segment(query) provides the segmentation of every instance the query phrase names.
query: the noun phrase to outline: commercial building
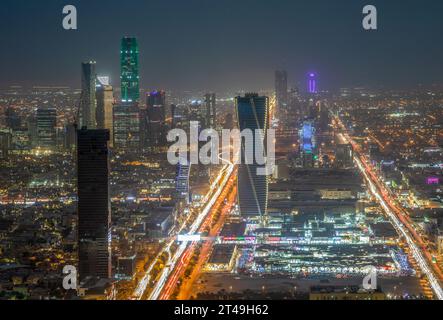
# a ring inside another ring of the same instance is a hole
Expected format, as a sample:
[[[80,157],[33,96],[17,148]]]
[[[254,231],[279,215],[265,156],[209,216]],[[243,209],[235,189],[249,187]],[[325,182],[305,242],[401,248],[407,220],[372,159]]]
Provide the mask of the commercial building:
[[[113,123],[113,112],[114,100],[113,87],[109,83],[109,77],[97,77],[96,95],[97,105],[97,110],[96,114],[97,126],[98,129],[105,129],[109,130],[110,134],[110,146],[113,146],[114,139],[113,134],[114,134]]]
[[[38,108],[37,111],[36,121],[37,123],[37,134],[38,146],[43,148],[47,148],[54,149],[56,146],[56,141],[57,135],[56,131],[57,113],[55,108]]]
[[[164,91],[154,91],[149,93],[147,97],[147,108],[146,112],[147,120],[147,129],[145,133],[147,139],[146,144],[148,148],[153,149],[158,148],[166,144],[166,95]]]
[[[257,216],[261,217],[266,216],[268,200],[268,176],[258,174],[257,169],[264,169],[264,165],[259,165],[256,159],[248,159],[253,164],[247,164],[246,158],[252,156],[247,153],[244,140],[242,138],[241,149],[241,156],[242,162],[239,166],[238,173],[238,200],[241,216]],[[263,130],[264,135],[266,136],[269,121],[268,120],[269,98],[251,93],[244,96],[236,98],[236,107],[240,131],[247,129],[252,130],[255,134],[255,130]],[[253,154],[256,154],[255,149],[259,146],[265,152],[264,141],[255,141],[255,135],[254,133]]]
[[[109,188],[109,156],[108,151],[109,131],[101,129],[90,130],[86,129],[82,129],[78,131],[77,141],[78,145],[77,150],[78,192],[78,267],[80,280],[90,277],[97,278],[111,278],[111,210]]]
[[[89,129],[95,129],[97,124],[96,117],[96,110],[97,106],[96,95],[96,61],[91,61],[82,63],[82,72],[81,79],[82,87],[80,103],[79,114],[79,128],[86,127]]]
[[[140,95],[139,80],[140,82],[139,71],[139,49],[137,39],[132,37],[124,37],[121,41],[121,102],[138,102]]]
[[[277,104],[278,108],[282,108],[286,106],[288,103],[288,89],[287,76],[287,72],[285,71],[276,71],[275,74],[275,91],[277,102]]]
[[[135,104],[131,103],[122,103],[114,107],[113,111],[114,125],[113,123],[114,131],[114,147],[121,150],[130,151],[138,151],[140,147],[140,111],[139,107]]]

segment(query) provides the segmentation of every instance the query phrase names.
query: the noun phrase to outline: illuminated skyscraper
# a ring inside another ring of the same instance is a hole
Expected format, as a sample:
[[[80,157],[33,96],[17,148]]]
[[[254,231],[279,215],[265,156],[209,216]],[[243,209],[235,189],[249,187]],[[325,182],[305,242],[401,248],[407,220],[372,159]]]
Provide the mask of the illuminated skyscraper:
[[[114,102],[113,87],[109,83],[109,78],[105,77],[97,77],[96,97],[97,103],[97,129],[108,129],[110,133],[110,146],[113,147],[113,106]]]
[[[176,188],[177,194],[179,199],[185,200],[187,204],[188,203],[190,202],[190,195],[189,184],[191,165],[189,164],[184,164],[188,161],[184,161],[177,164],[176,179]]]
[[[56,137],[57,139],[56,126],[57,114],[55,108],[38,108],[37,111],[36,121],[37,125],[37,136],[38,146],[43,148],[47,148],[54,149],[56,146]]]
[[[130,103],[124,103],[117,105],[113,108],[114,122],[113,126],[114,128],[114,147],[120,149],[137,152],[140,147],[140,110],[137,104]]]
[[[312,73],[312,72],[308,74],[308,93],[313,94],[317,93],[318,91],[317,85],[317,81],[315,73]]]
[[[315,143],[315,130],[313,125],[311,121],[304,121],[302,128],[300,132],[300,151],[302,163],[303,167],[310,168],[314,167],[315,160],[316,156],[315,151],[316,144]]]
[[[215,93],[210,93],[212,94],[207,94],[205,95],[206,115],[206,120],[207,128],[216,128],[216,97]]]
[[[138,102],[140,93],[139,84],[139,50],[137,40],[136,38],[128,37],[124,37],[121,41],[121,98],[122,102]]]
[[[87,127],[88,129],[92,129],[96,128],[96,108],[97,106],[95,89],[96,91],[96,73],[95,68],[97,62],[91,61],[82,63],[82,88],[80,105],[79,114],[79,127]]]
[[[247,155],[245,151],[245,142],[242,138],[241,151],[242,164],[239,165],[238,174],[238,199],[241,216],[258,216],[262,217],[266,215],[268,200],[268,177],[264,175],[257,175],[257,169],[266,167],[263,165],[259,165],[255,158],[250,160],[253,164],[246,164],[246,158],[252,155]],[[254,134],[256,129],[262,129],[265,136],[269,125],[268,117],[269,103],[269,98],[255,94],[246,94],[245,97],[236,97],[236,106],[240,131],[247,129],[252,130]],[[254,141],[253,148],[254,155],[256,146],[264,141],[258,142]],[[265,150],[264,143],[261,149]]]
[[[154,148],[162,146],[166,141],[166,126],[166,95],[164,91],[154,91],[149,93],[147,97],[147,131],[147,144],[149,148]]]
[[[101,129],[90,130],[82,129],[77,132],[77,144],[78,198],[78,261],[79,279],[83,280],[88,277],[101,278],[106,279],[111,277],[111,212],[109,186],[109,158],[108,151],[109,131]]]
[[[80,99],[79,120],[79,127],[86,127],[90,129],[95,129],[97,126],[96,114],[97,108],[97,101],[95,97],[95,88],[96,82],[95,65],[96,65],[95,61],[91,61],[87,62],[82,62],[82,90]]]
[[[351,144],[338,144],[336,147],[336,158],[335,163],[338,168],[349,168],[353,167],[353,149]]]
[[[275,74],[275,91],[277,102],[277,107],[280,108],[285,107],[288,103],[288,91],[287,76],[287,72],[285,71],[276,71]]]

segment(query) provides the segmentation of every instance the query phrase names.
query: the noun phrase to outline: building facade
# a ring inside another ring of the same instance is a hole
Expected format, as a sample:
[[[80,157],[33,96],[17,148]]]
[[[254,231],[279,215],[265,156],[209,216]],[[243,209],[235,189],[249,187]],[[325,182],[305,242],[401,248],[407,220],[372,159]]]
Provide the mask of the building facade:
[[[95,129],[97,124],[96,119],[96,110],[97,106],[96,97],[96,61],[91,61],[82,63],[82,87],[80,103],[79,112],[79,128],[86,127],[89,129]]]
[[[82,129],[77,132],[77,138],[78,204],[78,268],[80,281],[89,277],[107,279],[111,277],[111,211],[109,187],[109,158],[108,151],[109,131],[101,129],[90,130],[88,129]]]
[[[113,109],[114,125],[113,123],[114,131],[114,147],[118,149],[130,151],[138,151],[140,147],[140,110],[137,104],[130,103],[121,103],[123,104],[116,105]]]
[[[104,81],[104,77],[98,77],[97,80],[96,94],[97,106],[97,111],[96,115],[97,121],[97,129],[108,129],[110,133],[110,146],[113,147],[113,111],[114,101],[113,86],[109,85],[109,81]]]
[[[56,148],[57,140],[56,124],[57,118],[57,113],[55,108],[38,108],[37,111],[36,121],[37,125],[37,135],[38,147],[52,149]]]
[[[121,41],[121,98],[122,102],[138,102],[140,95],[140,88],[139,83],[140,79],[139,74],[139,51],[137,39],[132,37],[124,37]]]
[[[241,146],[241,163],[238,170],[238,200],[241,216],[255,216],[264,217],[267,211],[268,197],[268,177],[264,175],[257,175],[257,169],[266,167],[257,163],[255,158],[252,164],[246,164],[245,142],[242,139]],[[253,130],[262,129],[265,137],[269,123],[268,118],[269,101],[268,97],[260,96],[256,94],[246,94],[245,97],[236,97],[236,107],[240,131],[247,129]],[[255,141],[255,134],[254,137],[254,155],[257,143],[262,143],[262,149],[265,150],[264,141]]]

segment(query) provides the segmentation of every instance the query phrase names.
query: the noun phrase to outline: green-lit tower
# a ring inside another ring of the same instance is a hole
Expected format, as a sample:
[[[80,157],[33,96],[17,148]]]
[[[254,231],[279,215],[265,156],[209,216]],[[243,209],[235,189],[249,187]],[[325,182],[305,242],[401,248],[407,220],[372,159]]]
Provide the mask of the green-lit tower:
[[[139,92],[139,50],[138,46],[137,39],[132,37],[123,37],[121,43],[121,98],[123,102],[138,102],[140,93]]]

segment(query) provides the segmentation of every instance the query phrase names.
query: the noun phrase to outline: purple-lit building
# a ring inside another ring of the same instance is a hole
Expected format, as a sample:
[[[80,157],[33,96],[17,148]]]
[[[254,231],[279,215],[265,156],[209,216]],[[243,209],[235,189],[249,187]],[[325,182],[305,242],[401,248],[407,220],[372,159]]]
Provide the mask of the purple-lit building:
[[[313,94],[318,92],[317,87],[317,81],[316,74],[311,72],[311,73],[308,74],[308,93],[309,93]]]

